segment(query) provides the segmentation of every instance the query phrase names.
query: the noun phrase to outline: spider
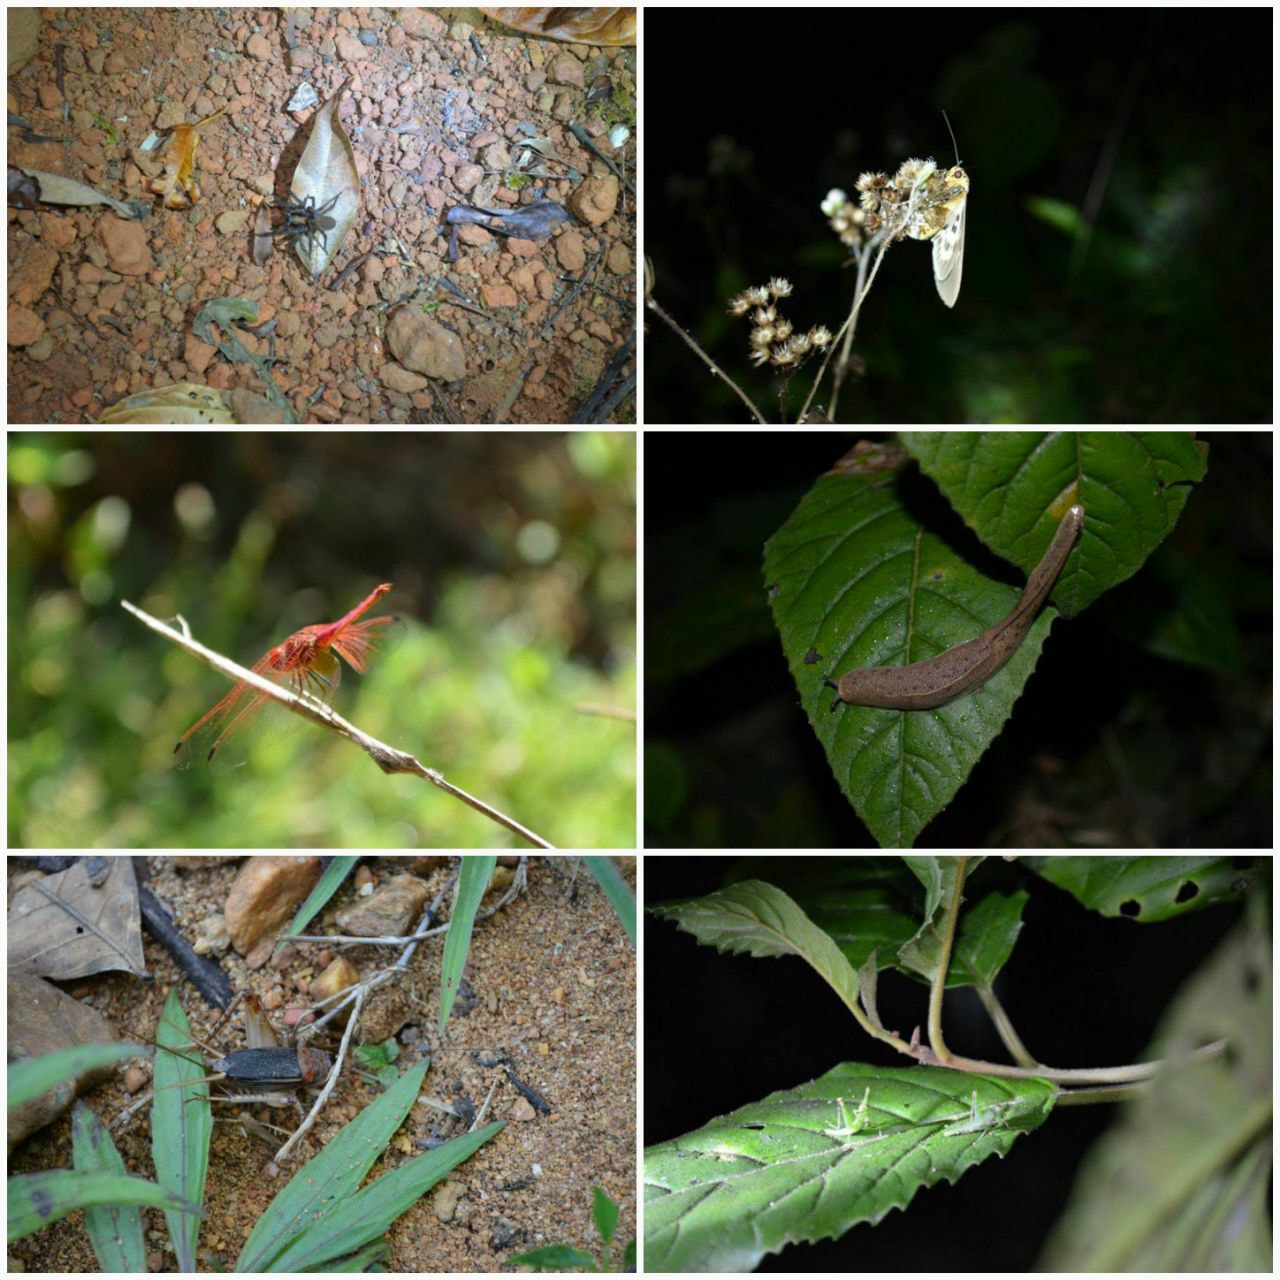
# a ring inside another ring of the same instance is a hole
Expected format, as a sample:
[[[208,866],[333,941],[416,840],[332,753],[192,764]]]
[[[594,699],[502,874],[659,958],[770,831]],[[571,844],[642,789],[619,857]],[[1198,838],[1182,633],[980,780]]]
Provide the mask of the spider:
[[[283,213],[283,223],[273,234],[284,237],[294,242],[301,242],[304,253],[314,252],[317,236],[322,247],[327,250],[327,232],[337,226],[334,218],[326,216],[338,201],[341,191],[322,206],[316,207],[314,196],[308,194],[303,201],[277,201],[272,205]]]

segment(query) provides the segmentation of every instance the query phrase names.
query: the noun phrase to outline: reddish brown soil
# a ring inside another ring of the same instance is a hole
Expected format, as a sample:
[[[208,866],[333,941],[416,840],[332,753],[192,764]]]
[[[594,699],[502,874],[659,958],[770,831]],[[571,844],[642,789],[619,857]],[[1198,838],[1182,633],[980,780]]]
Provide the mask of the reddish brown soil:
[[[274,377],[299,423],[567,423],[635,325],[635,204],[626,186],[604,222],[569,222],[544,241],[511,240],[477,227],[464,228],[458,262],[448,263],[441,214],[456,203],[503,207],[530,203],[536,187],[557,204],[612,174],[568,128],[579,124],[633,183],[634,138],[615,151],[608,138],[610,123],[635,121],[635,50],[592,48],[524,37],[480,19],[477,10],[376,9],[45,9],[38,54],[9,81],[9,106],[38,134],[64,136],[70,142],[26,142],[10,127],[10,162],[79,179],[122,201],[147,201],[152,209],[142,222],[126,222],[104,206],[9,209],[9,422],[82,424],[128,395],[181,382],[262,393],[259,376],[195,335],[193,318],[213,298],[243,298],[257,303],[259,324],[274,320]],[[251,260],[257,206],[286,195],[316,107],[289,114],[285,106],[304,81],[324,104],[345,80],[351,81],[339,112],[361,170],[361,212],[333,262],[315,283],[282,243],[262,267]],[[193,122],[225,105],[225,113],[201,129],[195,158],[199,203],[175,212],[149,193],[146,174],[164,150],[145,155],[136,148],[159,125]],[[398,308],[426,311],[461,341],[466,376],[447,384],[399,364],[387,331]],[[548,141],[548,176],[517,180],[515,142],[531,135]],[[586,101],[593,83],[607,74],[613,96],[604,104]],[[240,343],[259,356],[269,356],[269,339],[239,332]],[[55,46],[62,44],[66,115],[56,75]],[[635,421],[632,395],[607,420]],[[481,313],[465,309],[440,280],[456,285]],[[372,255],[332,289],[342,268],[366,252]]]

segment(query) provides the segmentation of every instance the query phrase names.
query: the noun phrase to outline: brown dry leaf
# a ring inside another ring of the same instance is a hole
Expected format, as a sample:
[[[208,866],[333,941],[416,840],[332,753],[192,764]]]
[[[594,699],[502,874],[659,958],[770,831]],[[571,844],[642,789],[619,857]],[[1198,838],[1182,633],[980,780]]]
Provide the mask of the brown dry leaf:
[[[324,241],[317,237],[306,243],[300,240],[294,242],[295,251],[314,279],[331,263],[355,221],[360,205],[360,181],[353,146],[339,119],[338,108],[349,83],[347,79],[319,110],[313,122],[311,136],[291,180],[291,196],[297,203],[310,200],[314,208],[321,209],[337,196],[336,201],[326,214],[335,224],[326,231]]]
[[[198,128],[220,116],[226,110],[226,106],[192,125],[180,124],[173,128],[164,159],[165,170],[162,177],[151,180],[150,189],[154,195],[164,195],[164,207],[172,209],[180,209],[192,207],[199,198],[199,189],[194,177],[196,144],[198,140]]]
[[[13,896],[7,924],[9,969],[59,981],[116,969],[147,977],[141,941],[137,882],[129,858],[83,858],[67,870],[26,884]]]
[[[602,46],[617,46],[634,45],[636,38],[636,11],[634,7],[626,8],[487,8],[481,7],[480,11],[496,21],[516,30],[563,41]]]
[[[183,383],[144,391],[128,397],[107,408],[98,419],[99,423],[121,423],[182,425],[187,424],[233,423],[235,419],[219,391],[199,384]]]
[[[253,261],[258,266],[264,265],[270,256],[273,248],[273,238],[269,207],[264,203],[259,206],[256,217],[252,254]]]

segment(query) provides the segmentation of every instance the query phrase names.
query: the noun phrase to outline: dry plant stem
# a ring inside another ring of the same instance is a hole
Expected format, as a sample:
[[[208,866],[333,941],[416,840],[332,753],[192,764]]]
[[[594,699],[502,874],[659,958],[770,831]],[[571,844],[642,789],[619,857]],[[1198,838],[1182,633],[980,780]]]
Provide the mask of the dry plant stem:
[[[756,422],[762,425],[768,425],[767,421],[760,413],[748,397],[729,375],[722,370],[661,306],[654,298],[650,297],[646,301],[647,307],[670,327],[695,353],[707,366],[711,372],[722,379],[739,397],[749,410]]]
[[[415,774],[456,798],[533,845],[544,848],[556,847],[505,814],[447,781],[439,771],[426,767],[413,756],[375,739],[341,717],[324,703],[308,695],[299,694],[235,663],[191,638],[182,619],[183,631],[179,632],[123,599],[121,605],[147,626],[233,681],[241,681],[281,703],[292,711],[354,742],[387,774],[404,773]]]
[[[449,932],[450,921],[440,925],[406,936],[353,937],[348,935],[294,935],[287,939],[291,942],[312,942],[349,947],[363,944],[397,946],[419,942],[428,938]],[[502,909],[527,887],[528,855],[522,855],[511,883],[495,903],[478,912],[474,918],[475,922],[485,919]],[[453,882],[451,878],[445,890],[437,896],[427,914],[433,917],[445,894]],[[384,972],[398,971],[410,952],[392,969]]]
[[[489,1107],[495,1091],[498,1085],[500,1078],[496,1074],[489,1091],[484,1102],[477,1112],[468,1132],[473,1132],[482,1124]]]
[[[298,1128],[274,1155],[273,1162],[279,1166],[308,1130],[313,1126],[318,1115],[326,1103],[335,1086],[345,1060],[354,1030],[358,1023],[365,992],[361,991],[356,997],[353,1010],[346,1027],[337,1057],[323,1089],[308,1114]]]
[[[852,342],[861,308],[877,273],[889,243],[887,239],[881,242],[868,278],[862,284],[862,265],[859,269],[859,286],[855,293],[855,299],[849,315],[827,351],[797,420],[801,424],[805,423],[810,409],[828,365],[841,341],[845,344],[844,359],[848,359],[848,348]],[[829,412],[828,417],[833,418],[833,413]]]
[[[601,704],[579,703],[574,706],[575,713],[628,721],[634,723],[637,719],[637,712],[621,708],[617,708]]]
[[[840,358],[833,376],[831,397],[827,412],[830,420],[835,421],[840,396],[847,374],[856,328],[856,322],[847,327],[842,341]],[[857,272],[855,290],[855,298],[863,298],[868,269],[872,261],[870,249],[876,246],[872,243],[857,254]]]

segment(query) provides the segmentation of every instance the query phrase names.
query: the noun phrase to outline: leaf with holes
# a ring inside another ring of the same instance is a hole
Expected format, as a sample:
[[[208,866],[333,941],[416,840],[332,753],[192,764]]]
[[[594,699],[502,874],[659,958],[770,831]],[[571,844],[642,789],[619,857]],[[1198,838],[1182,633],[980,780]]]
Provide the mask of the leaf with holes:
[[[1254,858],[1151,856],[1127,857],[1123,856],[1026,856],[1021,861],[1030,870],[1074,895],[1083,905],[1107,916],[1121,916],[1151,924],[1217,904],[1239,900],[1256,882]]]

